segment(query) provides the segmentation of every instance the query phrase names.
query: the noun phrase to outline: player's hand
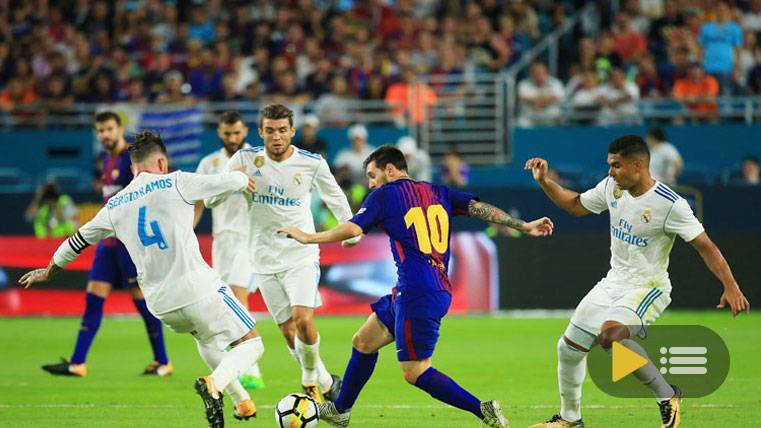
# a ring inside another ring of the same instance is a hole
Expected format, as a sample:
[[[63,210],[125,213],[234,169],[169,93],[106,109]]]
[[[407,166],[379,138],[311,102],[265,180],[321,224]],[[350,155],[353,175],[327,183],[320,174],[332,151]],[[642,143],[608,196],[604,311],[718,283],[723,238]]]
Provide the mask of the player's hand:
[[[311,243],[309,240],[310,235],[295,227],[280,227],[276,232],[276,233],[284,235],[288,238],[293,239],[303,244],[307,244]]]
[[[722,309],[729,305],[732,313],[732,317],[736,317],[741,312],[750,312],[750,305],[747,299],[741,291],[738,286],[735,286],[725,289],[720,298],[720,303],[716,306],[718,309]]]
[[[347,239],[341,242],[342,247],[345,248],[350,248],[358,244],[362,237],[362,235],[360,235],[355,237]]]
[[[554,225],[552,221],[548,217],[544,217],[530,222],[525,223],[522,231],[530,236],[539,237],[544,237],[552,235],[554,229]]]
[[[255,190],[256,186],[256,182],[254,178],[247,173],[246,170],[245,166],[242,166],[236,170],[243,172],[246,176],[248,180],[248,182],[247,186],[243,191],[246,193],[251,193]]]
[[[524,170],[531,170],[533,177],[536,181],[541,183],[547,178],[548,168],[548,163],[546,160],[536,157],[538,158],[532,158],[527,161],[524,167]]]
[[[49,280],[49,270],[46,268],[39,268],[26,273],[19,279],[18,283],[26,288],[37,282],[43,282]]]

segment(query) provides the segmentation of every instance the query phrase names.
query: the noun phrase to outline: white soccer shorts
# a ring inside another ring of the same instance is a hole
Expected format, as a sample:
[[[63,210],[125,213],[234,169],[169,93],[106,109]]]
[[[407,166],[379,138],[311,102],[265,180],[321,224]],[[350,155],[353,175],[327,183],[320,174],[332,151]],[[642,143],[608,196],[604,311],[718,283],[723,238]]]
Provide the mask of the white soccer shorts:
[[[651,286],[641,287],[622,286],[602,278],[587,294],[577,306],[571,319],[571,323],[577,327],[595,336],[600,333],[602,325],[605,321],[617,321],[629,326],[641,326],[640,330],[632,333],[643,335],[645,327],[656,321],[665,310],[671,302],[670,291]]]
[[[278,325],[282,324],[292,317],[292,306],[315,308],[322,306],[322,301],[318,289],[320,277],[319,263],[312,263],[274,274],[254,274],[253,286],[258,288],[271,315]]]
[[[233,285],[244,288],[250,288],[253,274],[252,271],[248,248],[248,238],[239,234],[231,233],[224,233],[214,237],[212,244],[212,266],[217,271],[224,282],[229,285]]]
[[[201,344],[213,346],[220,350],[226,350],[231,343],[240,339],[256,326],[256,322],[246,309],[237,300],[228,286],[221,284],[216,293],[211,294],[205,298],[182,308],[158,316],[170,329],[178,333],[191,333]]]

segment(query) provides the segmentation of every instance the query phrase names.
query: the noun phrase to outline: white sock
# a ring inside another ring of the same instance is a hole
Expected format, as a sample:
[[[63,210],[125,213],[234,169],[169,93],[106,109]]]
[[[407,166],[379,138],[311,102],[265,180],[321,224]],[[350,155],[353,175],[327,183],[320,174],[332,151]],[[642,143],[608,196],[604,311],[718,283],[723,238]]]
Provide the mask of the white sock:
[[[557,343],[558,367],[558,381],[561,399],[561,417],[568,421],[573,422],[581,419],[581,406],[582,386],[586,373],[586,361],[587,353],[574,348],[567,344],[562,336]]]
[[[200,342],[196,341],[197,346],[199,353],[204,361],[211,370],[214,370],[219,364],[225,356],[226,352],[217,349],[211,346],[201,344]],[[225,393],[231,398],[235,405],[246,400],[250,400],[250,396],[237,379],[233,382],[230,382],[224,390]]]
[[[296,335],[295,340],[295,349],[302,364],[302,384],[307,385],[317,384],[319,380],[318,366],[322,364],[319,354],[319,334],[315,343],[310,345],[303,342]],[[330,386],[330,382],[328,382],[328,389]]]
[[[288,349],[290,353],[294,359],[301,368],[302,365],[298,352],[297,353],[296,349],[289,347],[288,345]]]
[[[633,372],[634,376],[642,382],[646,386],[651,389],[659,402],[665,401],[670,399],[674,396],[675,392],[669,383],[668,384],[659,370],[653,363],[648,356],[646,351],[635,341],[631,339],[623,339],[620,343],[635,352],[649,360],[647,364]]]
[[[219,389],[223,389],[232,382],[238,383],[238,377],[247,370],[261,357],[264,351],[264,346],[261,337],[257,337],[245,341],[239,344],[227,352],[222,360],[212,373],[212,377],[215,385]]]
[[[321,359],[318,362],[316,369],[318,373],[318,381],[321,388],[323,392],[329,391],[332,386],[333,380],[331,374],[329,373]]]

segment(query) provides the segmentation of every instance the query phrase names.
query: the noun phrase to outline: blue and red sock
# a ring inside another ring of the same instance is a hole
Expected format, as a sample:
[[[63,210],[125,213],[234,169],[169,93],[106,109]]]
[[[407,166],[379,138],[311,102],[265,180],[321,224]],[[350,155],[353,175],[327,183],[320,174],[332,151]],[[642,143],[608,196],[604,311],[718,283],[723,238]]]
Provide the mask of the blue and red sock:
[[[341,391],[338,398],[334,403],[339,412],[343,412],[352,408],[361,391],[373,373],[378,357],[378,353],[366,354],[359,351],[353,348],[351,358],[347,365],[344,375]]]
[[[85,362],[87,355],[102,322],[103,312],[104,298],[91,293],[86,293],[86,307],[82,318],[81,325],[78,335],[74,351],[71,358],[70,362],[74,364],[82,364]]]
[[[144,321],[152,349],[153,350],[154,360],[163,365],[167,364],[169,360],[166,352],[163,334],[162,322],[153,315],[148,309],[144,299],[133,299],[134,304],[138,310]]]
[[[480,400],[461,387],[449,377],[430,366],[426,371],[419,376],[414,385],[427,392],[433,397],[445,403],[472,413],[482,420],[484,416],[480,409]]]

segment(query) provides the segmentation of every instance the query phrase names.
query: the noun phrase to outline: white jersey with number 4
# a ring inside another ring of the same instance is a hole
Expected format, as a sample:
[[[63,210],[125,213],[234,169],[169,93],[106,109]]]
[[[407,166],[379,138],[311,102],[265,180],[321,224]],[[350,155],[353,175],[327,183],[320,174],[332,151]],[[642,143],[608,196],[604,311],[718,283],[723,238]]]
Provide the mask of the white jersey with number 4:
[[[106,204],[91,221],[87,223],[59,247],[54,256],[54,264],[63,268],[76,257],[83,249],[107,237],[114,236],[124,243],[137,269],[137,280],[148,307],[154,315],[160,315],[194,303],[214,293],[223,284],[219,276],[202,258],[197,238],[193,230],[194,202],[204,199],[244,189],[249,183],[244,173],[236,172],[214,175],[202,175],[178,171],[168,174],[160,175],[143,172],[137,175],[129,185],[108,200]]]
[[[643,194],[637,197],[630,195],[628,191],[619,189],[612,177],[606,177],[593,188],[581,194],[580,199],[583,206],[596,215],[608,209],[610,215],[611,249],[611,268],[605,278],[613,283],[625,287],[657,287],[665,292],[670,291],[671,286],[667,271],[670,252],[677,234],[688,243],[704,232],[703,226],[694,215],[687,202],[667,186],[659,182]]]
[[[348,221],[352,216],[351,209],[345,195],[332,174],[327,163],[320,155],[293,146],[294,152],[290,157],[280,162],[270,159],[262,146],[240,150],[231,157],[227,170],[232,171],[245,167],[246,173],[253,177],[256,183],[255,191],[250,195],[249,210],[250,231],[249,240],[254,272],[258,274],[270,274],[282,272],[297,267],[319,263],[319,247],[315,245],[304,245],[275,232],[282,226],[295,226],[307,232],[314,232],[315,228],[311,208],[312,191],[316,190],[322,200],[340,222]],[[206,206],[211,206],[219,202],[211,201]]]

